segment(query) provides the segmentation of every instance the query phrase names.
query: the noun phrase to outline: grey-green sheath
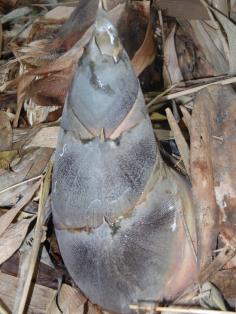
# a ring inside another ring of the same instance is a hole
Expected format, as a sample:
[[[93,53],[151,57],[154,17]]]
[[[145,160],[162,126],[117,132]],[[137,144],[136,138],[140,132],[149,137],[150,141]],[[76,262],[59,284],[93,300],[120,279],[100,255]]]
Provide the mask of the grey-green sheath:
[[[151,123],[146,111],[143,97],[129,58],[121,46],[116,30],[101,9],[97,19],[93,36],[79,64],[66,100],[55,158],[52,193],[53,219],[60,250],[66,266],[73,280],[90,300],[104,308],[119,313],[130,313],[129,305],[139,299],[160,300],[165,296],[165,285],[174,263],[178,235],[179,213],[184,207],[181,194],[184,189],[188,198],[189,193],[183,180],[164,165],[161,159],[153,132]]]

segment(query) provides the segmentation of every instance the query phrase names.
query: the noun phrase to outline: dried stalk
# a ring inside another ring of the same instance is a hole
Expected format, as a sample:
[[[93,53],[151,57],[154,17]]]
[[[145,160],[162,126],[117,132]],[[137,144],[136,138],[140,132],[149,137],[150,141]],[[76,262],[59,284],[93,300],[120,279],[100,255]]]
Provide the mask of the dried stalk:
[[[136,310],[140,310],[148,312],[150,311],[161,312],[183,313],[204,314],[235,314],[235,312],[229,311],[211,310],[195,308],[190,308],[176,307],[172,307],[148,306],[130,305],[130,309]]]
[[[168,93],[174,88],[175,88],[177,84],[175,84],[173,85],[161,93],[159,94],[154,98],[147,104],[147,108],[149,108],[154,104],[156,104],[159,99],[163,99],[161,98],[166,95]]]
[[[189,112],[184,106],[180,106],[180,109],[183,115],[183,119],[184,123],[186,126],[188,130],[189,131],[190,131],[191,123],[191,116]]]
[[[15,307],[17,308],[17,314],[21,314],[23,313],[25,308],[28,295],[35,267],[35,266],[38,256],[39,249],[44,235],[44,226],[45,206],[46,200],[49,192],[50,184],[50,179],[52,167],[51,163],[49,163],[45,178],[41,185],[38,212],[35,230],[33,245],[31,253],[27,276],[24,284],[22,293],[21,298],[19,302],[19,306]]]
[[[164,96],[161,95],[161,94],[154,98],[148,105],[149,108],[151,105],[160,103],[166,101],[193,94],[205,88],[206,87],[218,84],[225,85],[231,84],[236,82],[236,78],[235,76],[230,78],[224,79],[210,83],[205,84],[195,87],[187,89],[174,93]],[[162,93],[165,93],[169,91],[169,89],[168,88],[167,90]],[[173,88],[172,86],[171,89]]]
[[[214,274],[220,270],[222,269],[222,267],[236,255],[236,248],[228,246],[226,246],[212,262],[206,267],[202,270],[199,276],[199,282],[202,283],[207,282],[205,281],[210,281],[214,278]],[[230,241],[233,242],[233,240]]]
[[[30,182],[38,180],[42,178],[42,175],[41,175],[34,177],[21,182],[13,185],[0,191],[0,195],[1,194],[8,191],[12,189],[20,186]]]
[[[158,14],[161,30],[162,42],[163,48],[165,44],[165,38],[164,27],[163,22],[162,11],[160,10],[158,10]]]
[[[189,148],[187,143],[176,121],[170,109],[168,108],[167,107],[166,112],[167,118],[172,131],[173,131],[175,140],[178,147],[179,151],[184,163],[186,170],[189,176],[190,174],[190,169],[189,152]]]

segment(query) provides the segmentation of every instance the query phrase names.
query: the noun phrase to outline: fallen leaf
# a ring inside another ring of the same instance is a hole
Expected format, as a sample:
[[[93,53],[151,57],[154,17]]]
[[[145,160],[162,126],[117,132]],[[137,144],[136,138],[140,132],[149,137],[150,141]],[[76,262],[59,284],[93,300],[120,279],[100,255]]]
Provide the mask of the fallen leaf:
[[[164,47],[164,63],[163,70],[164,84],[166,88],[167,88],[178,82],[183,81],[183,78],[178,62],[175,45],[175,31],[176,27],[175,25],[166,40]]]
[[[16,155],[16,163],[14,163],[15,160],[12,161],[11,166],[11,171],[5,171],[7,170],[2,171],[1,175],[0,186],[0,194],[5,193],[4,191],[7,189],[14,188],[15,185],[20,183],[25,180],[40,176],[43,172],[53,152],[50,148],[41,148],[37,149],[33,149],[26,151],[22,151],[22,155],[20,159]]]
[[[231,299],[235,299],[236,297],[236,275],[234,271],[232,271],[232,267],[231,269],[221,269],[220,271],[216,272],[214,277],[212,280],[213,284],[215,284],[223,293],[226,300]],[[231,260],[231,261],[236,258],[234,256]]]
[[[210,159],[211,168],[206,170],[206,175],[213,177],[213,186],[209,186],[213,190],[209,192],[214,194],[217,210],[219,217],[213,215],[211,219],[216,220],[213,224],[217,231],[217,227],[215,224],[220,223],[219,227],[220,227],[219,231],[226,237],[226,241],[230,239],[236,232],[235,219],[236,195],[236,185],[235,181],[236,175],[236,157],[234,152],[236,151],[236,144],[234,139],[236,134],[236,127],[235,123],[236,117],[235,106],[236,96],[232,86],[224,86],[214,85],[198,94],[194,106],[193,114],[196,120],[195,114],[200,111],[202,117],[205,116],[200,123],[200,132],[206,129],[208,133],[201,138],[202,145],[207,145],[208,154]],[[205,141],[206,135],[208,138],[207,144]],[[203,146],[203,153],[206,148]],[[195,108],[195,104],[200,109]],[[207,170],[212,171],[207,174]],[[198,200],[199,202],[200,195],[198,195]],[[199,115],[198,119],[202,119]]]
[[[24,219],[12,225],[1,235],[0,240],[0,264],[1,264],[14,254],[15,251],[19,248],[23,241],[26,235],[30,224],[35,218],[35,216],[29,219]]]
[[[212,262],[205,266],[199,273],[199,283],[203,285],[206,281],[210,281],[213,282],[216,275],[217,276],[218,271],[223,269],[224,267],[236,254],[235,246],[236,242],[236,238],[234,237],[233,237],[226,246],[222,248],[222,249]]]
[[[156,54],[156,48],[153,31],[152,28],[151,19],[150,19],[148,24],[146,33],[145,38],[142,45],[135,54],[132,60],[132,62],[136,75],[139,76],[144,70],[147,67],[154,61]]]
[[[27,116],[27,119],[31,127],[32,126],[39,124],[43,122],[47,119],[49,113],[54,111],[58,109],[60,107],[51,105],[49,106],[41,106],[36,104],[31,98],[29,101],[24,103],[24,108],[26,112]]]
[[[45,14],[44,18],[49,19],[61,20],[65,20],[69,18],[76,7],[64,6],[58,6],[49,11]]]
[[[47,310],[47,314],[58,314],[62,313],[69,314],[83,314],[85,309],[86,308],[87,308],[86,313],[89,314],[102,314],[102,313],[96,306],[89,302],[85,296],[77,289],[73,288],[70,286],[66,284],[62,284],[62,285],[57,295],[54,299],[49,306]]]
[[[48,305],[55,296],[56,290],[51,289],[41,285],[35,284],[33,289],[32,294],[27,306],[27,314],[34,314],[36,313],[41,314],[46,313],[46,309]],[[19,278],[9,275],[0,272],[0,298],[9,310],[13,313],[13,306],[17,288],[19,282]]]
[[[191,129],[190,133],[191,141],[190,159],[193,190],[193,198],[196,211],[196,221],[198,228],[198,255],[200,269],[205,265],[211,262],[211,256],[217,244],[217,236],[219,232],[224,236],[226,241],[231,239],[235,232],[235,222],[236,188],[235,182],[236,174],[236,162],[235,153],[236,149],[235,138],[236,131],[235,120],[235,105],[236,97],[233,88],[229,86],[213,85],[199,92],[196,97],[194,104],[191,122]]]
[[[178,21],[183,31],[187,36],[187,39],[186,43],[182,49],[184,52],[184,49],[188,50],[188,42],[190,41],[194,44],[192,53],[190,56],[192,69],[193,75],[192,73],[192,78],[206,77],[211,76],[216,76],[228,73],[229,67],[226,51],[227,47],[226,41],[220,29],[218,24],[214,21],[192,20],[187,21],[180,20],[182,21]],[[179,54],[178,49],[177,45],[177,54]],[[185,59],[183,58],[182,62],[184,63]],[[211,56],[214,55],[214,58]],[[180,40],[181,43],[181,37]]]
[[[49,107],[58,106],[64,106],[65,96],[68,90],[73,74],[75,70],[75,66],[73,63],[71,66],[65,69],[61,70],[58,74],[56,73],[50,76],[44,75],[36,80],[34,80],[27,90],[27,98],[31,100],[34,103],[41,106],[51,106]]]
[[[66,284],[62,284],[62,285],[57,295],[53,300],[49,306],[47,310],[47,314],[59,314],[63,312],[64,313],[77,314],[83,314],[84,312],[84,307],[86,302],[86,298],[77,290]]]
[[[41,183],[41,181],[40,181],[36,183],[30,188],[29,188],[23,197],[16,205],[3,215],[0,218],[0,236],[5,232],[8,227],[12,222],[21,209],[29,202],[39,187]]]
[[[11,124],[8,117],[6,113],[2,111],[0,111],[0,151],[2,151],[11,150],[13,138],[12,139],[13,134],[12,133],[12,129]]]
[[[224,311],[226,311],[227,310],[225,304],[224,299],[221,293],[217,287],[210,282],[206,282],[201,286],[200,293],[200,304],[204,307],[212,310],[213,309]]]
[[[32,147],[44,147],[55,148],[56,146],[58,136],[60,128],[59,126],[54,126],[50,127],[45,127],[40,129],[32,138],[30,142],[25,145],[25,149]]]
[[[25,194],[30,187],[31,189],[32,182],[24,183],[20,182],[18,186],[11,188],[10,188],[6,191],[2,193],[0,193],[0,206],[3,207],[10,208],[16,205],[16,204],[19,200],[21,196]]]
[[[235,23],[236,21],[236,2],[235,0],[231,0],[230,3],[230,11],[229,9],[230,13],[230,17]]]
[[[187,172],[190,176],[190,172],[189,153],[189,148],[187,143],[176,121],[170,109],[168,108],[167,107],[166,112],[168,121],[172,131],[173,131],[174,137],[180,153],[181,157],[183,160]]]
[[[26,94],[26,90],[30,83],[35,79],[35,75],[22,75],[18,84],[17,91],[17,109],[15,117],[13,123],[13,127],[17,127],[20,114],[25,98]]]
[[[233,1],[223,0],[208,0],[209,4],[215,8],[219,11],[223,13],[227,17],[230,10],[230,6],[229,8],[230,4],[229,3]]]
[[[30,170],[27,174],[25,178],[25,179],[29,179],[33,177],[35,177],[43,173],[46,168],[51,157],[54,151],[53,149],[45,147],[44,149],[43,147],[38,149],[38,155],[39,156],[35,157],[34,162]]]
[[[186,126],[190,133],[191,123],[191,115],[187,109],[183,106],[180,106],[181,111],[183,115],[183,118],[182,118]]]
[[[30,141],[33,136],[40,130],[41,126],[36,126],[33,128],[14,128],[13,131],[13,148],[17,150],[22,151],[25,144]]]
[[[44,20],[49,19],[59,20],[59,21],[68,19],[73,11],[75,10],[75,7],[61,6],[59,6],[47,12],[44,16]],[[31,25],[20,34],[20,38],[22,38],[27,39],[30,35],[30,33],[32,29],[32,25]],[[36,22],[41,19],[38,19],[34,22]]]
[[[223,28],[223,29],[227,36],[227,41],[229,48],[229,57],[228,55],[229,61],[229,74],[235,74],[236,72],[236,63],[235,59],[236,51],[236,42],[235,40],[236,26],[232,21],[223,14],[218,11],[218,10],[211,8],[211,9]]]
[[[27,15],[32,12],[32,9],[28,7],[22,7],[13,10],[9,13],[2,16],[0,20],[1,23],[3,24],[8,23],[16,19],[18,19]]]
[[[154,2],[158,9],[166,10],[167,15],[182,19],[209,19],[209,16],[207,11],[200,1],[190,0],[155,0]]]

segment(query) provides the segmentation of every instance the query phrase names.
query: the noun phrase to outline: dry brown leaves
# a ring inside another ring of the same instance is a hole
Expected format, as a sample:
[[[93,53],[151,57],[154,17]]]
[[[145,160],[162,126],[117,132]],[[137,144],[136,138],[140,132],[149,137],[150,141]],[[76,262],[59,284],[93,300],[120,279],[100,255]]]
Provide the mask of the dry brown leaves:
[[[13,308],[16,293],[19,282],[19,279],[13,276],[2,273],[0,273],[0,295],[2,306],[6,311],[6,313],[11,313]],[[47,306],[52,299],[54,298],[55,294],[55,290],[36,284],[35,283],[33,292],[29,303],[28,304],[28,313],[32,314],[33,313],[46,313]]]
[[[208,16],[208,20],[187,20],[179,10],[185,1],[181,1],[176,11],[174,9],[178,2],[172,1],[156,1],[161,8],[167,8],[172,16],[176,16],[178,21],[177,28],[171,24],[164,46],[164,78],[166,86],[172,86],[169,95],[159,95],[150,102],[150,111],[161,108],[167,100],[175,99],[177,103],[184,104],[181,109],[183,115],[182,120],[178,124],[169,108],[166,109],[167,117],[187,172],[191,180],[196,214],[198,241],[198,250],[199,278],[201,283],[211,279],[223,292],[232,297],[235,287],[233,283],[235,268],[235,262],[233,258],[235,254],[235,215],[236,171],[235,173],[236,159],[234,158],[236,129],[234,124],[235,118],[235,92],[230,86],[214,85],[218,82],[209,83],[207,79],[194,80],[194,78],[212,76],[217,76],[228,73],[226,77],[218,79],[220,84],[230,84],[236,81],[235,76],[231,79],[229,75],[234,74],[235,60],[235,44],[232,40],[236,32],[235,25],[227,16],[230,9],[225,1],[208,1],[213,6],[209,7],[207,1],[202,1]],[[183,121],[189,132],[190,151],[185,139],[189,139],[181,122]],[[225,247],[218,256],[215,250],[225,245]],[[188,85],[192,88],[182,88]],[[190,1],[185,5],[192,5]]]
[[[220,232],[227,242],[235,234],[234,217],[234,210],[236,203],[236,186],[235,182],[236,170],[236,160],[234,152],[236,148],[233,134],[236,134],[236,129],[234,121],[236,120],[235,105],[236,98],[235,93],[231,87],[216,86],[200,91],[195,100],[192,117],[191,132],[192,145],[191,154],[191,169],[193,188],[199,233],[199,258],[201,266],[205,264],[207,259],[210,261],[212,251],[216,246],[216,235]]]
[[[9,150],[11,149],[12,143],[12,129],[10,121],[6,113],[4,112],[0,112],[0,151]]]
[[[64,284],[62,284],[62,285],[52,301],[49,305],[47,309],[47,314],[58,314],[62,313],[69,314],[83,314],[86,310],[86,313],[91,314],[101,314],[101,312],[97,307],[93,305],[89,302],[88,301],[85,296],[76,289],[71,287],[71,286]]]

